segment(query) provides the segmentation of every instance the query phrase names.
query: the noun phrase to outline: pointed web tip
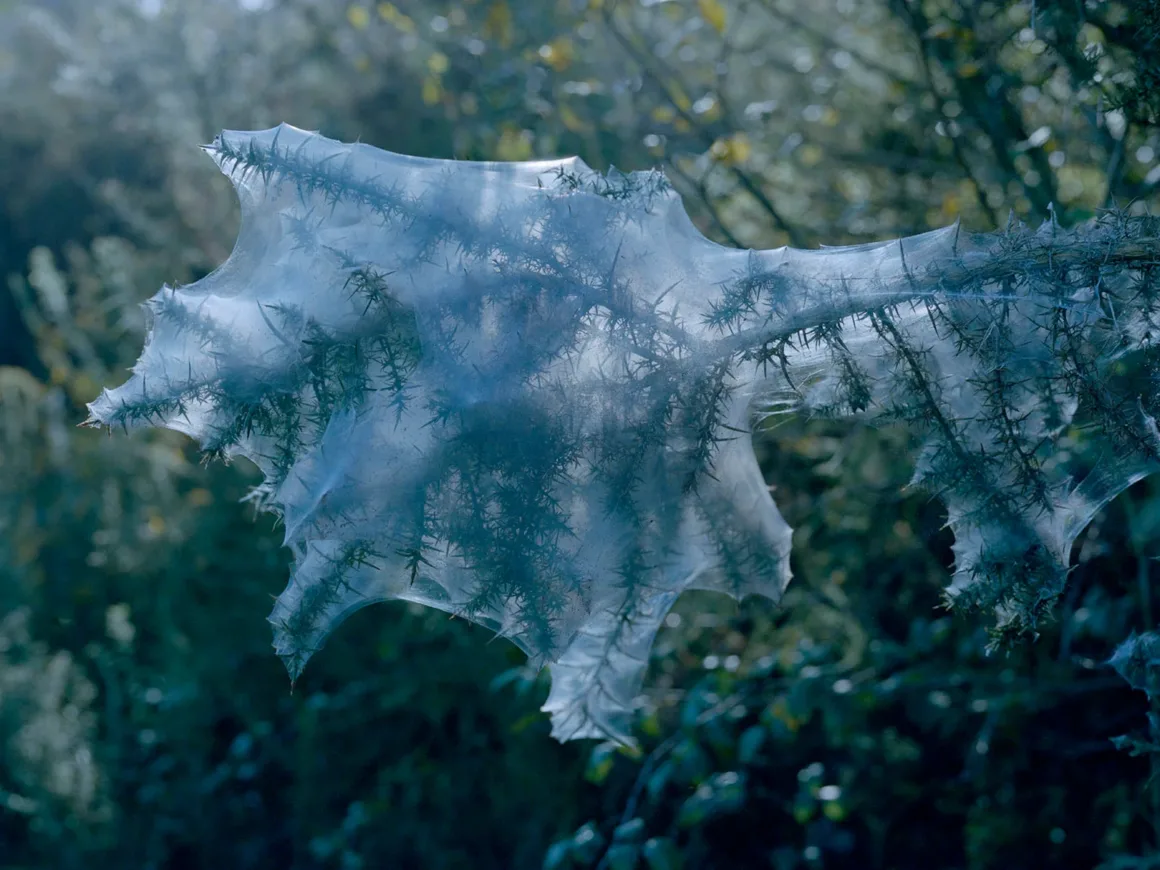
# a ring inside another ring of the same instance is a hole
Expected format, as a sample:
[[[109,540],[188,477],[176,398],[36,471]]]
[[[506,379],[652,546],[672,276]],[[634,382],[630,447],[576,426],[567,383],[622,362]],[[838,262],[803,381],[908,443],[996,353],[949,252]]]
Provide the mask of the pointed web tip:
[[[284,646],[281,639],[277,637],[278,633],[276,628],[274,648],[288,675],[292,693],[311,656],[309,652],[305,653],[299,649]]]
[[[291,693],[292,694],[297,683],[304,669],[306,663],[298,653],[279,653],[280,657],[289,677]]]

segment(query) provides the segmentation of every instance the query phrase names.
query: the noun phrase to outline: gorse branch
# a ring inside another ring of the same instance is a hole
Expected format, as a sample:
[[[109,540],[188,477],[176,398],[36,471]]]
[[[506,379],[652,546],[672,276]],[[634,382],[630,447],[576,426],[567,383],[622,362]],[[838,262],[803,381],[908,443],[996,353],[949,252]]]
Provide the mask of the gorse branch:
[[[1101,506],[1160,462],[1153,372],[1160,223],[1112,211],[1078,228],[1008,226],[1005,232],[975,236],[953,226],[914,237],[844,249],[747,251],[716,246],[695,229],[663,176],[654,172],[596,174],[577,159],[505,164],[420,159],[339,143],[285,125],[262,132],[225,132],[207,149],[238,189],[244,217],[236,250],[220,269],[188,288],[164,288],[150,303],[152,330],[130,380],[91,403],[93,425],[163,425],[196,436],[213,455],[250,457],[266,475],[255,496],[282,517],[296,561],[291,581],[274,608],[275,646],[295,679],[338,622],[367,603],[393,598],[421,602],[489,626],[553,670],[548,709],[558,738],[608,736],[625,741],[653,638],[678,594],[690,587],[777,599],[788,581],[790,532],[764,485],[749,439],[754,420],[791,409],[837,417],[906,421],[926,438],[914,479],[943,498],[957,543],[949,600],[996,610],[1002,635],[1034,630],[1065,582],[1071,543]],[[1096,464],[1081,464],[1069,446],[1081,441]]]

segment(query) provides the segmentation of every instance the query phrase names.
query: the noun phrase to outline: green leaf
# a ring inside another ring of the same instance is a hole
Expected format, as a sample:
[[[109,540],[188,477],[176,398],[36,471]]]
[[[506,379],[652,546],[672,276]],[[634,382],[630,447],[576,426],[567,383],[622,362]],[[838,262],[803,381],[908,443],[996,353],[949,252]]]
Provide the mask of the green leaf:
[[[606,854],[606,862],[609,870],[634,870],[640,853],[640,847],[635,844],[622,843],[611,846]]]
[[[603,847],[605,841],[593,823],[589,822],[580,828],[573,836],[570,843],[570,852],[573,857],[582,864],[590,864],[596,859]]]
[[[609,742],[598,744],[591,752],[588,765],[585,772],[585,778],[591,783],[598,785],[602,784],[607,778],[614,766],[616,754],[616,744]]]
[[[767,729],[761,725],[754,725],[744,731],[739,741],[739,761],[744,765],[752,764],[766,741],[768,733]]]
[[[675,842],[667,837],[649,838],[643,847],[643,854],[649,870],[682,870],[683,864],[683,857]]]

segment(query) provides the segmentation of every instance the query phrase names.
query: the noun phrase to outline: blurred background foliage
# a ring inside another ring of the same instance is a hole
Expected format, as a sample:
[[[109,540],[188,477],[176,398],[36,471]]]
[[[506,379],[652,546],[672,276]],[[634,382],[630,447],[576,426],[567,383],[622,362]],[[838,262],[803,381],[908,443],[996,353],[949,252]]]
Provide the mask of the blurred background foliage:
[[[1131,629],[1155,628],[1160,499],[1147,481],[1118,499],[1077,543],[1072,580],[1051,628],[1005,655],[986,656],[986,620],[940,607],[951,547],[938,501],[908,488],[908,434],[794,419],[760,435],[756,446],[777,502],[795,530],[794,579],[782,607],[689,595],[668,619],[639,711],[639,748],[553,743],[538,708],[547,686],[514,649],[461,621],[404,605],[372,607],[351,619],[290,693],[263,619],[288,573],[277,531],[243,502],[253,469],[202,465],[185,438],[156,431],[113,438],[75,427],[101,386],[119,383],[144,339],[140,303],[162,283],[195,280],[227,257],[239,221],[233,191],[198,148],[221,128],[254,129],[285,122],[424,156],[510,160],[577,153],[596,168],[664,168],[708,237],[737,246],[844,244],[910,234],[958,220],[979,231],[1017,219],[1079,221],[1114,203],[1145,210],[1160,186],[1160,3],[1155,0],[450,0],[5,0],[0,6],[0,868],[608,868],[821,868],[1160,867],[1160,768],[1113,747],[1111,737],[1141,731],[1149,704],[1104,664]]]

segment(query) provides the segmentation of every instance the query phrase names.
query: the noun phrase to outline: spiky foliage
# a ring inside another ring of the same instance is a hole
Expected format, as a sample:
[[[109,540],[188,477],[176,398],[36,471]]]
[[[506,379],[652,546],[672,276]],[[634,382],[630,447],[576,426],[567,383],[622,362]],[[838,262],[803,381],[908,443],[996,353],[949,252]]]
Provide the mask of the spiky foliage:
[[[674,600],[689,587],[778,598],[788,579],[789,530],[769,496],[749,442],[754,421],[789,409],[910,424],[926,437],[915,479],[944,499],[957,544],[950,600],[995,609],[1002,635],[1034,629],[1065,582],[1071,543],[1099,508],[1160,461],[1154,390],[1128,374],[1153,371],[1158,223],[1113,212],[1068,232],[1049,221],[1036,231],[1013,223],[996,235],[972,235],[954,226],[898,241],[817,251],[728,249],[702,237],[659,172],[598,175],[576,159],[505,165],[419,159],[332,141],[285,125],[262,132],[225,132],[207,149],[240,193],[244,221],[235,252],[219,270],[187,288],[165,288],[150,301],[153,328],[130,380],[90,405],[93,425],[160,425],[189,433],[214,455],[250,457],[266,475],[255,497],[282,517],[296,561],[293,578],[274,608],[275,646],[294,678],[342,618],[370,602],[399,598],[434,606],[490,627],[551,668],[553,733],[561,739],[604,735],[624,740],[654,634]],[[1083,464],[1066,445],[1084,441]]]

